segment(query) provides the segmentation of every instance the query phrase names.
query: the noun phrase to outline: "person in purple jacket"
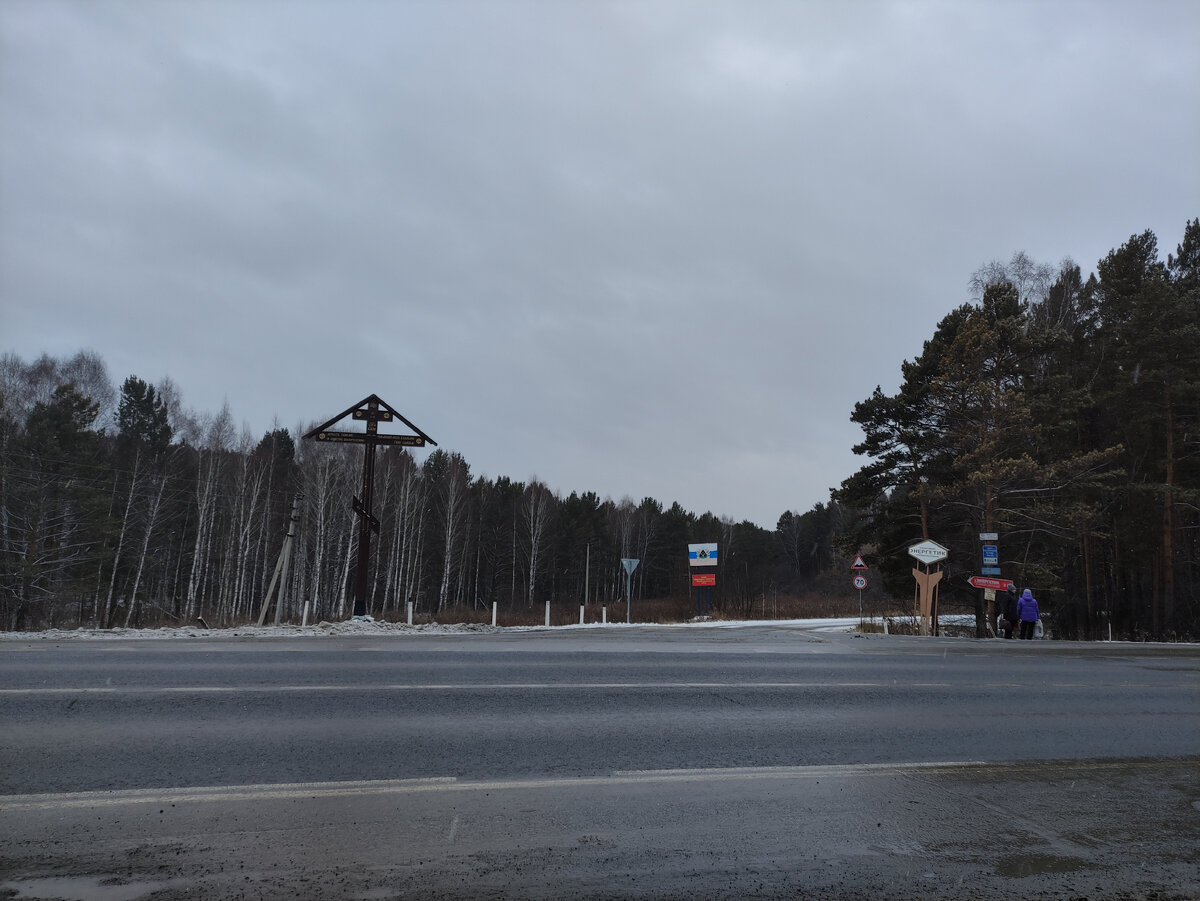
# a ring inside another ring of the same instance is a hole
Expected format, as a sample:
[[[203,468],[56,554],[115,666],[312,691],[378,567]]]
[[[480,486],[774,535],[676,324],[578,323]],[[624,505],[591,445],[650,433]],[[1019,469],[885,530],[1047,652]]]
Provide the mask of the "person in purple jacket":
[[[1034,629],[1039,617],[1038,602],[1027,587],[1023,592],[1018,602],[1018,617],[1020,621],[1019,639],[1033,639]]]

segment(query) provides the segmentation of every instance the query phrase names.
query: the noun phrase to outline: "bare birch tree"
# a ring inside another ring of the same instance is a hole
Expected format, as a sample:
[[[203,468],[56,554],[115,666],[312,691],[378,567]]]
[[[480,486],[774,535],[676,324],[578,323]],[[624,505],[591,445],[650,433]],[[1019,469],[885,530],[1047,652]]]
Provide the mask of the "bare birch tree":
[[[195,506],[196,526],[186,598],[186,618],[190,620],[204,617],[204,598],[207,590],[212,554],[213,539],[217,532],[219,490],[229,449],[232,443],[233,423],[231,412],[226,402],[218,415],[203,429],[204,443],[197,448],[197,471],[195,491]]]
[[[159,519],[164,494],[167,484],[167,476],[165,472],[159,474],[156,480],[157,484],[157,490],[150,501],[145,520],[145,526],[142,545],[135,576],[129,595],[124,626],[128,629],[134,618],[136,608],[138,604],[138,593],[148,556],[152,535]]]
[[[531,481],[525,491],[522,513],[528,542],[528,568],[529,578],[527,592],[527,606],[532,608],[542,559],[542,555],[553,511],[554,495],[546,485],[535,479]]]
[[[113,602],[118,573],[122,558],[126,535],[130,526],[134,499],[138,489],[141,458],[140,451],[137,451],[134,458],[129,490],[122,519],[117,546],[112,563],[108,590],[101,623],[106,628],[111,628],[114,613]]]
[[[451,590],[452,581],[461,578],[460,568],[461,556],[461,533],[467,510],[467,501],[469,494],[469,468],[460,454],[450,454],[439,488],[443,520],[443,536],[444,552],[438,599],[435,612],[447,606]]]

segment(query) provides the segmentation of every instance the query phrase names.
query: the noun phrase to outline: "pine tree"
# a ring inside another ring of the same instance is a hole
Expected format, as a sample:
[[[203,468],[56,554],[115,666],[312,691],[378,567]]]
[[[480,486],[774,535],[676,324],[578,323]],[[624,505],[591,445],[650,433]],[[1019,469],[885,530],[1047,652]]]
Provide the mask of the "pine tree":
[[[43,604],[41,619],[53,621],[59,610],[58,602],[74,594],[82,606],[82,593],[88,589],[89,564],[106,533],[105,502],[102,475],[105,463],[101,435],[92,429],[99,407],[69,383],[57,386],[48,401],[35,403],[24,424],[23,432],[10,441],[11,460],[20,464],[21,474],[5,498],[6,510],[5,542],[0,549],[0,590],[7,629],[23,629],[34,605]]]
[[[1196,227],[1190,223],[1173,274],[1158,258],[1156,237],[1150,230],[1133,236],[1098,264],[1098,313],[1097,347],[1103,356],[1096,380],[1099,407],[1108,412],[1103,425],[1120,438],[1125,451],[1121,460],[1128,475],[1114,529],[1119,579],[1134,626],[1162,636],[1176,632],[1176,577],[1181,563],[1176,554],[1179,526],[1176,508],[1180,491],[1191,492],[1195,485],[1179,483],[1179,466],[1197,422],[1196,397],[1200,360],[1196,297],[1191,281],[1194,270]]]
[[[152,457],[156,458],[164,454],[170,445],[173,433],[169,422],[167,405],[156,393],[154,387],[134,375],[129,375],[122,385],[116,418],[120,436],[125,440],[144,444]]]

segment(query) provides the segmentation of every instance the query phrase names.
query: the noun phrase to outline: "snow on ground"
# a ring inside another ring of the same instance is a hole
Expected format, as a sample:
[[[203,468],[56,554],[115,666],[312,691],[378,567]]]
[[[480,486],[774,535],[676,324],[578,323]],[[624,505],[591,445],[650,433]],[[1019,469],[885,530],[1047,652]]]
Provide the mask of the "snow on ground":
[[[408,624],[381,622],[364,619],[333,623],[325,621],[305,626],[292,625],[244,626],[226,628],[180,627],[166,627],[154,629],[79,629],[65,630],[53,629],[37,632],[0,632],[0,640],[37,640],[171,639],[216,638],[283,638],[349,635],[375,636],[396,634],[411,635],[486,632],[500,632],[501,628],[478,624]]]
[[[143,639],[174,640],[216,638],[291,638],[353,635],[364,636],[403,635],[440,635],[462,633],[492,633],[592,629],[634,629],[647,626],[677,628],[743,628],[759,626],[788,627],[827,632],[851,632],[859,622],[859,618],[731,621],[707,619],[668,625],[660,624],[612,622],[580,625],[499,627],[483,624],[408,624],[377,621],[368,618],[357,618],[349,621],[333,623],[324,621],[311,625],[246,626],[206,629],[198,626],[149,629],[55,629],[33,632],[0,632],[0,641]]]

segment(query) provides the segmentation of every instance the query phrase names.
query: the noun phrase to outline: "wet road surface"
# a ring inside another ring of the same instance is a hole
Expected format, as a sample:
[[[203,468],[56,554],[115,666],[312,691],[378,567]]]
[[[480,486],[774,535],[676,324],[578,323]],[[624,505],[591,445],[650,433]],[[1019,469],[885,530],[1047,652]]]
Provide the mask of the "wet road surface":
[[[1200,649],[857,637],[764,626],[738,630],[614,629],[412,638],[247,641],[6,643],[0,650],[0,719],[5,725],[0,813],[0,896],[111,897],[690,897],[977,897],[1191,898],[1200,892]]]

